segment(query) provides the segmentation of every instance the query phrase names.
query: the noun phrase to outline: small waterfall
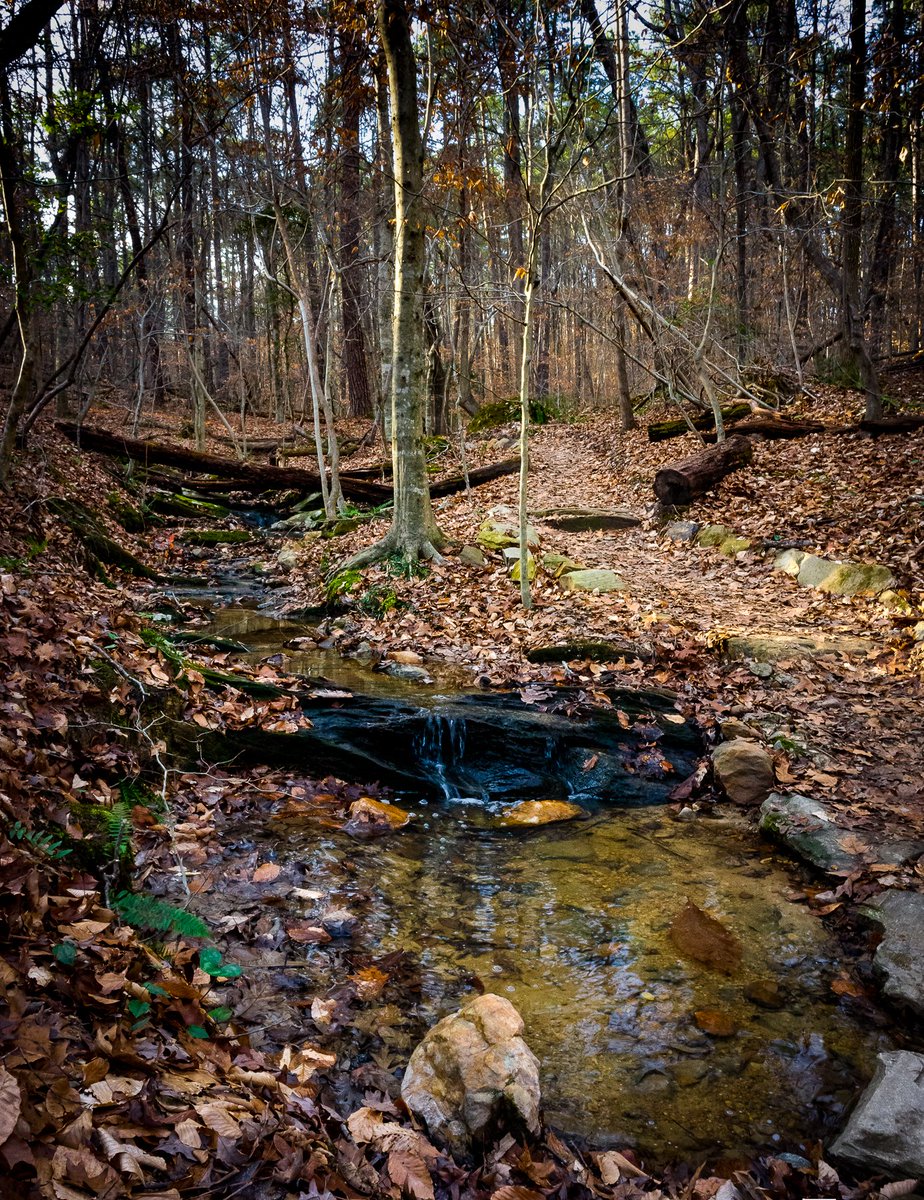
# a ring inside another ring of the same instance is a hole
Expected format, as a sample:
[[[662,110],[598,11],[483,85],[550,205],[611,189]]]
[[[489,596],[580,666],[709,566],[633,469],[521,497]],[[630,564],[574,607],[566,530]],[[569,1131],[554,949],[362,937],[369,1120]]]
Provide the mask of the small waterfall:
[[[431,771],[434,781],[445,799],[453,799],[459,796],[458,787],[450,778],[454,768],[461,764],[466,745],[466,723],[464,718],[450,716],[434,711],[427,714],[422,731],[414,738],[414,750],[421,764]]]

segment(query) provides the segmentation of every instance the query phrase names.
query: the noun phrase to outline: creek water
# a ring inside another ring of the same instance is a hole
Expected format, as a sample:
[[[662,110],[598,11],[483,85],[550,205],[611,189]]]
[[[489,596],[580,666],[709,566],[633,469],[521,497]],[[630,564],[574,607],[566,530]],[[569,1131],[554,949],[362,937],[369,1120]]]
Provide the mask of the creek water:
[[[365,842],[323,824],[270,822],[259,836],[280,860],[297,860],[319,899],[294,905],[294,915],[312,917],[334,904],[355,910],[360,922],[347,950],[340,943],[308,949],[308,986],[319,992],[342,976],[345,955],[403,950],[414,958],[419,976],[416,1018],[428,1026],[482,989],[510,998],[525,1019],[527,1041],[540,1060],[544,1107],[551,1126],[600,1146],[634,1144],[654,1162],[701,1153],[745,1154],[770,1148],[797,1152],[836,1130],[889,1038],[830,988],[843,954],[814,913],[790,897],[798,880],[736,813],[681,822],[664,803],[624,808],[617,793],[589,804],[586,819],[532,829],[504,829],[497,818],[510,804],[486,794],[460,795],[449,770],[463,749],[464,727],[437,722],[430,744],[407,747],[430,766],[433,792],[397,794],[394,801],[414,813],[408,828]],[[670,925],[688,899],[718,918],[743,945],[741,966],[728,975],[706,968],[680,952],[670,937]],[[388,678],[323,649],[287,658],[286,670],[327,677],[339,686],[420,703],[436,713],[446,701],[421,684]],[[300,629],[239,608],[217,612],[210,631],[249,643],[255,661],[277,650]],[[727,1037],[710,1036],[699,1025],[715,1025],[718,1013]],[[437,678],[440,690],[459,680]]]

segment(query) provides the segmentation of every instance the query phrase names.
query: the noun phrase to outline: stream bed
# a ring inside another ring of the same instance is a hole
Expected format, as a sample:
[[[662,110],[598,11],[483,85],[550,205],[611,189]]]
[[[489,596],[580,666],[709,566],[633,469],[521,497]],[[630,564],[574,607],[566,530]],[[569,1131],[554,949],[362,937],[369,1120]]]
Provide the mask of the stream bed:
[[[796,878],[735,812],[683,821],[664,803],[666,784],[646,798],[564,793],[587,809],[584,819],[536,828],[505,829],[498,820],[512,799],[530,795],[528,782],[505,796],[494,786],[465,790],[449,768],[460,756],[459,733],[403,743],[399,721],[391,739],[433,787],[395,788],[394,801],[414,814],[410,826],[382,837],[362,841],[321,821],[269,822],[254,835],[261,853],[295,865],[317,900],[293,902],[291,916],[317,919],[326,908],[347,907],[360,919],[351,939],[306,949],[305,990],[321,996],[349,971],[351,959],[403,950],[414,959],[418,978],[415,1025],[421,1031],[481,990],[509,997],[525,1019],[527,1041],[540,1060],[545,1115],[552,1127],[600,1147],[635,1145],[654,1162],[708,1153],[745,1154],[773,1148],[796,1152],[834,1134],[890,1038],[849,999],[831,990],[844,953],[798,896]],[[288,657],[284,668],[439,715],[479,699],[387,677],[325,650]],[[689,899],[739,938],[743,961],[729,975],[707,968],[677,950],[669,928]],[[249,643],[253,661],[278,651],[300,629],[245,609],[219,610],[210,631]],[[405,1061],[411,1047],[396,1034],[392,1044],[397,1060]],[[545,787],[531,798],[550,798]]]

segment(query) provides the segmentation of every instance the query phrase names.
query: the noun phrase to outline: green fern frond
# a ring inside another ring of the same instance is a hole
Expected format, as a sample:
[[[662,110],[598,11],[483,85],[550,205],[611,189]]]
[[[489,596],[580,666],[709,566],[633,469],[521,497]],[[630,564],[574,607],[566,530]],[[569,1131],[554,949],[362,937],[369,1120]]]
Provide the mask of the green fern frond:
[[[196,915],[145,894],[139,894],[122,891],[112,900],[112,907],[124,922],[134,927],[162,933],[172,933],[185,937],[206,938],[210,936],[209,926]]]

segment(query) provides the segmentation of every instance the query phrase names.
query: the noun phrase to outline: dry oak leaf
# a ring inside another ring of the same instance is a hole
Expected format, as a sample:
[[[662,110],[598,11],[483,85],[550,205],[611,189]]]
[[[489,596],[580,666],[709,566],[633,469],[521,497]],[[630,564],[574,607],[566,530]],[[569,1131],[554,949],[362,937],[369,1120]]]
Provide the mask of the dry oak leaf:
[[[237,1121],[225,1107],[215,1102],[207,1102],[195,1105],[197,1111],[200,1117],[207,1126],[222,1137],[235,1139],[241,1137],[241,1128]]]
[[[271,882],[277,878],[281,872],[281,868],[279,864],[272,862],[263,862],[255,870],[252,876],[252,882],[257,883]]]
[[[167,1171],[167,1162],[162,1158],[152,1155],[130,1143],[120,1143],[107,1129],[98,1129],[97,1133],[101,1147],[108,1158],[119,1171],[130,1174],[140,1180],[144,1180],[143,1165],[162,1171]]]
[[[14,1130],[19,1119],[21,1108],[21,1094],[16,1078],[0,1065],[0,1144],[5,1143]]]

